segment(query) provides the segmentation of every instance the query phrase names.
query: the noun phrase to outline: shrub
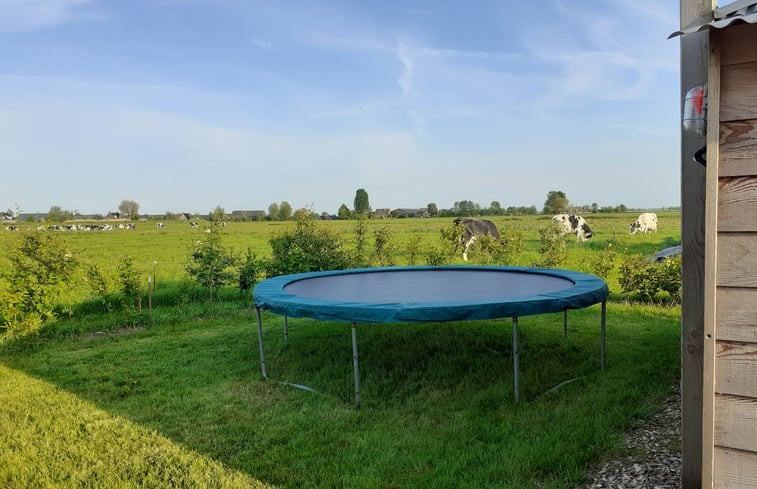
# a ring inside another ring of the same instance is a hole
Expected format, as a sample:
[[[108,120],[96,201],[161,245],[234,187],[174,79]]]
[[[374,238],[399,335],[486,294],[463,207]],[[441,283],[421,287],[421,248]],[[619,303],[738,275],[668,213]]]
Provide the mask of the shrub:
[[[66,248],[60,238],[53,233],[24,233],[17,247],[8,253],[8,259],[11,263],[7,271],[2,274],[7,283],[7,289],[2,292],[0,299],[0,323],[4,333],[19,334],[30,332],[43,321],[54,316],[54,306],[64,290],[68,287],[77,268],[77,262]]]
[[[356,220],[355,231],[355,243],[354,254],[351,259],[352,266],[357,267],[363,267],[368,265],[365,255],[366,255],[367,233],[368,231],[367,220],[363,214]]]
[[[617,256],[617,245],[612,241],[608,241],[603,249],[597,253],[589,265],[589,270],[590,272],[606,281],[614,268]]]
[[[540,256],[539,260],[534,266],[550,268],[556,267],[565,261],[567,257],[567,253],[565,241],[565,237],[562,226],[550,221],[549,225],[539,228],[540,242],[540,246],[539,250]]]
[[[286,274],[316,271],[341,269],[349,267],[350,261],[347,253],[343,251],[341,241],[338,235],[326,227],[317,226],[312,213],[306,213],[298,218],[294,230],[285,232],[270,239],[272,258],[265,264],[266,276],[271,277]]]
[[[373,260],[380,266],[393,266],[395,263],[395,248],[391,243],[392,233],[386,228],[379,228],[374,231],[374,243]]]
[[[667,258],[661,263],[656,263],[638,255],[625,257],[620,267],[620,276],[619,281],[622,290],[626,295],[637,294],[644,300],[653,301],[660,292],[664,292],[668,294],[673,302],[680,302],[681,275],[680,270],[680,257]]]
[[[130,309],[136,305],[139,299],[140,293],[139,289],[140,283],[140,276],[134,268],[134,259],[130,256],[123,256],[117,266],[117,274],[119,287],[123,297],[123,303],[124,309]]]
[[[248,248],[244,258],[239,267],[239,277],[238,286],[241,292],[246,292],[252,289],[258,281],[259,277],[262,275],[264,266],[263,262],[256,257],[249,247]]]
[[[213,297],[213,290],[232,281],[237,275],[234,269],[236,258],[231,254],[226,252],[221,243],[221,234],[220,229],[215,223],[211,223],[205,240],[196,242],[190,254],[189,261],[186,267],[187,273],[194,279],[197,284],[210,290],[210,301]]]
[[[413,234],[409,239],[407,244],[408,264],[412,266],[416,264],[417,258],[420,251],[420,246],[422,238],[421,234]]]

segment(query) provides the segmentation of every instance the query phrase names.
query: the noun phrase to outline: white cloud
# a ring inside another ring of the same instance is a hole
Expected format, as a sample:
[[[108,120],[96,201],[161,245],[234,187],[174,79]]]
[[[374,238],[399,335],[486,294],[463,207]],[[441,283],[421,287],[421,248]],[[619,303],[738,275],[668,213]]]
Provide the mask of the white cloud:
[[[413,89],[414,78],[413,65],[409,57],[406,49],[403,43],[399,43],[397,49],[397,56],[403,66],[403,69],[397,81],[397,82],[401,89],[403,94],[407,96],[410,95]]]

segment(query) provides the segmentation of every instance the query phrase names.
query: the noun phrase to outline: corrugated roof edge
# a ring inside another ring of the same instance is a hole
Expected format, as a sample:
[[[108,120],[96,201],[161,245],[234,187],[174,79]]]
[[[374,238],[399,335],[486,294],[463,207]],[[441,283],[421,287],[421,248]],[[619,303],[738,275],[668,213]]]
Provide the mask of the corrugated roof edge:
[[[725,28],[735,24],[747,23],[752,24],[757,23],[757,1],[753,0],[741,0],[714,11],[714,20],[703,23],[701,19],[678,31],[672,33],[668,38],[669,39],[679,36],[684,36],[692,33],[714,28],[719,29]]]

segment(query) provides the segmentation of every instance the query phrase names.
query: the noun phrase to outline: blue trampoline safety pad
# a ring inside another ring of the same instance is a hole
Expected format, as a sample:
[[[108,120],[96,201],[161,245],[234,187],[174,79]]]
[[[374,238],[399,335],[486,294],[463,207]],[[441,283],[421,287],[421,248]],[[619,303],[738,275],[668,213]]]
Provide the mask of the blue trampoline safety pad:
[[[448,266],[444,267],[405,267],[367,268],[284,275],[262,281],[252,290],[256,307],[291,317],[305,317],[323,320],[354,322],[439,322],[517,317],[584,308],[605,301],[608,296],[608,285],[597,277],[577,271],[520,267]]]

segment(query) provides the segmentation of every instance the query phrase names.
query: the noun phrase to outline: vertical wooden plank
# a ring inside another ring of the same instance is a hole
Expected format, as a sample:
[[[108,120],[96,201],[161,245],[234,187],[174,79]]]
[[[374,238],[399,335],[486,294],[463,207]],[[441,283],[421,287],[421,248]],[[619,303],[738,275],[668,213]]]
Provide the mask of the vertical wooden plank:
[[[720,120],[718,116],[720,112],[720,55],[719,36],[712,33],[710,37],[710,49],[708,79],[707,162],[706,174],[705,239],[704,286],[703,296],[704,300],[703,388],[702,395],[702,487],[711,488],[714,482],[714,443],[715,397],[716,329],[716,304],[718,259],[718,182]]]
[[[705,144],[704,139],[682,131],[681,136],[681,195],[682,217],[681,221],[682,243],[682,309],[681,354],[682,358],[681,381],[682,415],[682,489],[700,488],[702,479],[702,380],[703,358],[703,302],[705,169],[693,161],[693,154]],[[682,37],[680,41],[681,57],[681,89],[680,96],[681,106],[686,93],[691,87],[707,82],[708,45],[708,35],[706,31]],[[685,27],[700,18],[711,13],[717,5],[714,0],[680,0],[680,28]]]

